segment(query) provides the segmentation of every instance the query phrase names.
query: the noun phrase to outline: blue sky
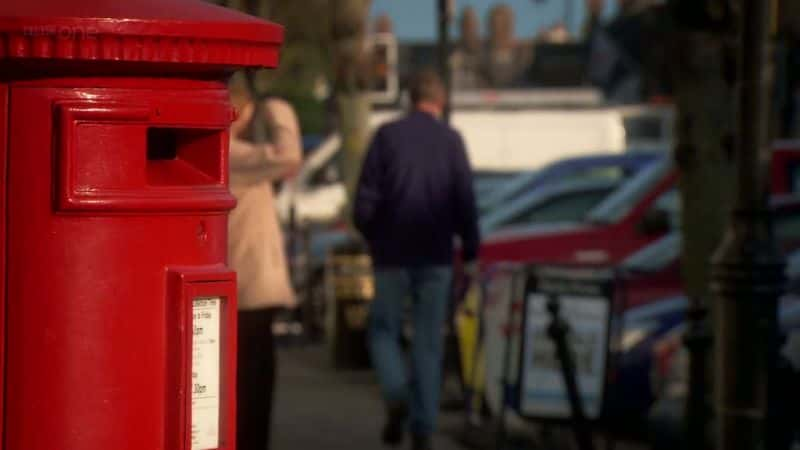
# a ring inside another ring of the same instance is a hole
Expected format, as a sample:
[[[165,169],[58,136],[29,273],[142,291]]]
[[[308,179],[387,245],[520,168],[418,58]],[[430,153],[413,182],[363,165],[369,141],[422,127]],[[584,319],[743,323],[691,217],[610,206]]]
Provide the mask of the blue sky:
[[[400,40],[429,40],[434,38],[436,30],[436,9],[437,0],[373,0],[371,15],[375,16],[385,13],[392,17],[396,34]],[[569,2],[572,6],[572,19],[569,26],[572,31],[579,29],[585,15],[584,0],[504,0],[515,10],[515,29],[518,37],[529,37],[535,35],[538,29],[563,21]],[[475,7],[482,20],[482,26],[485,30],[485,18],[488,10],[494,5],[501,2],[494,0],[455,0],[457,18],[462,8],[468,5]],[[606,15],[612,15],[616,2],[612,0],[606,0]]]

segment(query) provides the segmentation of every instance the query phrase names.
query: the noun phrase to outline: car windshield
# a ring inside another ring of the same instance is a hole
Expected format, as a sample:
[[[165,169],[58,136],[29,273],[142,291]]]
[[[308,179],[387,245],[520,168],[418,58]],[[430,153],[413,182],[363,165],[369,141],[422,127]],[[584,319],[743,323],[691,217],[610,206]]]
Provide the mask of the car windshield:
[[[479,209],[483,212],[487,212],[497,207],[501,207],[510,200],[531,190],[536,189],[542,185],[555,182],[593,180],[602,180],[621,181],[656,159],[657,155],[641,154],[634,157],[620,157],[616,155],[599,155],[592,157],[584,157],[568,158],[548,165],[536,172],[523,172],[498,185],[495,189],[484,193],[478,200]]]
[[[534,184],[546,171],[536,172],[530,172],[525,172],[514,175],[508,180],[501,184],[499,182],[496,188],[486,191],[478,199],[478,206],[481,211],[485,211],[490,210],[499,204],[509,196],[522,190],[530,184]]]
[[[507,225],[519,225],[535,223],[545,223],[563,221],[578,221],[585,215],[588,210],[601,201],[614,190],[618,183],[612,180],[593,180],[577,181],[572,180],[547,185],[517,198],[487,214],[480,222],[481,233],[487,234]]]
[[[586,217],[587,222],[605,224],[616,223],[624,217],[651,191],[654,186],[663,180],[666,175],[670,173],[672,166],[670,158],[665,157],[643,169],[611,195],[589,212]]]
[[[482,197],[508,181],[512,177],[516,176],[520,172],[479,172],[474,174],[473,181],[475,192],[478,197]]]

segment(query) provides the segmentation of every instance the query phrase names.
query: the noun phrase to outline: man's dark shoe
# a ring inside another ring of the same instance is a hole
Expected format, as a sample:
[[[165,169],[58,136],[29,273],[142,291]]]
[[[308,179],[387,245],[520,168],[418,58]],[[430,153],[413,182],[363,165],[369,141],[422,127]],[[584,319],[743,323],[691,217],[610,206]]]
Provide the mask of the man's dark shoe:
[[[402,443],[404,435],[405,425],[408,414],[408,407],[404,404],[395,404],[389,406],[388,411],[387,423],[384,427],[382,434],[382,442],[388,445],[396,446]]]
[[[415,435],[413,438],[413,443],[412,450],[432,450],[431,440],[429,436],[419,436]]]

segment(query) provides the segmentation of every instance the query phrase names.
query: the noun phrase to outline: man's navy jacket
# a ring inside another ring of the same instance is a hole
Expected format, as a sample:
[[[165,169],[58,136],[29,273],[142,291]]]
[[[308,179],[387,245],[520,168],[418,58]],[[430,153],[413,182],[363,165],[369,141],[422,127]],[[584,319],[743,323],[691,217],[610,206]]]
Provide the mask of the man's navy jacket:
[[[472,175],[462,139],[458,133],[428,113],[416,111],[399,120],[385,125],[376,132],[365,159],[356,193],[354,212],[355,225],[369,243],[374,265],[378,267],[401,267],[431,265],[450,265],[453,261],[455,235],[460,237],[463,260],[470,261],[476,258],[480,241]]]

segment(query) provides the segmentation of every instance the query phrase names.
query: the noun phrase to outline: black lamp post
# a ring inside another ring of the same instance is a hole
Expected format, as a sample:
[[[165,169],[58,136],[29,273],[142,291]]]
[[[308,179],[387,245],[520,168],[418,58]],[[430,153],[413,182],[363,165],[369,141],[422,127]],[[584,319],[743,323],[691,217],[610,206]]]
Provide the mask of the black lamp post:
[[[717,448],[727,450],[764,448],[767,428],[769,375],[775,364],[778,340],[777,303],[784,285],[784,262],[773,237],[767,201],[768,195],[765,164],[770,158],[768,131],[773,65],[769,38],[773,0],[742,0],[738,89],[737,145],[738,183],[735,206],[728,229],[713,259],[712,288],[717,302],[715,316],[717,336],[714,346],[719,358],[716,365],[716,384],[718,439]]]

